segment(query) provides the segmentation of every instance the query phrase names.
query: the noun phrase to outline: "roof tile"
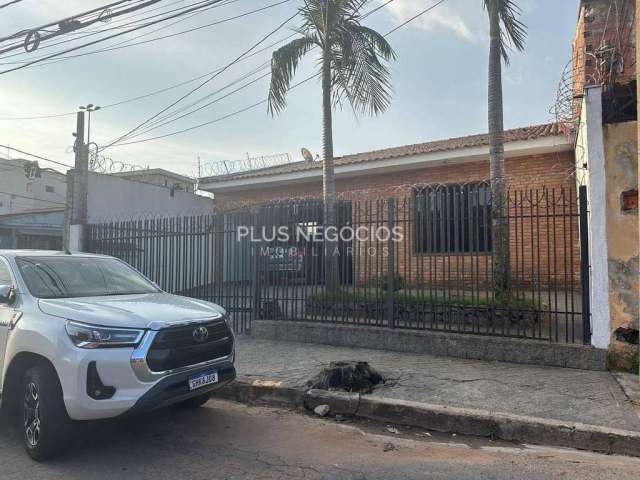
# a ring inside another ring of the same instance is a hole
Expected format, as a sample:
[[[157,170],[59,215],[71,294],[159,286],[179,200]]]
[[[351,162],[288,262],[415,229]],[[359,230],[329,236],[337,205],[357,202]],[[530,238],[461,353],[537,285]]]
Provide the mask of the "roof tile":
[[[334,162],[336,166],[383,160],[416,155],[489,145],[489,134],[478,134],[467,136],[401,146],[353,154],[335,158]],[[321,169],[321,162],[312,162],[300,161],[273,167],[204,178],[201,183],[219,183],[225,181],[259,177],[317,169]],[[523,141],[559,135],[562,133],[556,123],[550,123],[513,129],[505,131],[505,142]]]

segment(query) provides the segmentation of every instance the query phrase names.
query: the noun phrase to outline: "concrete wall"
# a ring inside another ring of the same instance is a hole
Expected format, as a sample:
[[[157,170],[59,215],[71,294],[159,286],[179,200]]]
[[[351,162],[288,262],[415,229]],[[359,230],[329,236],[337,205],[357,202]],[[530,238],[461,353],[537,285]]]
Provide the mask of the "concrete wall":
[[[611,324],[608,289],[608,264],[606,254],[608,241],[606,215],[606,184],[605,161],[602,118],[602,87],[587,87],[585,92],[575,153],[577,174],[577,179],[588,187],[589,217],[589,243],[591,272],[590,279],[592,326],[592,344],[599,348],[608,349],[610,345],[611,331]]]
[[[194,189],[194,182],[189,182],[183,181],[171,176],[165,175],[154,170],[147,171],[143,170],[141,171],[137,171],[117,174],[117,176],[131,180],[170,188],[173,187],[184,191],[193,193]]]
[[[213,200],[208,198],[181,191],[173,191],[169,188],[139,182],[104,174],[90,173],[88,185],[88,223],[97,223],[115,220],[126,220],[153,217],[166,217],[190,215],[204,215],[213,213]]]
[[[606,212],[608,239],[607,250],[609,285],[608,289],[612,332],[610,360],[613,366],[622,367],[629,365],[633,356],[638,354],[638,347],[624,340],[624,329],[639,330],[639,304],[638,297],[639,254],[638,209],[625,211],[622,207],[622,192],[638,190],[638,165],[637,122],[623,123],[604,125],[604,134],[606,183]]]

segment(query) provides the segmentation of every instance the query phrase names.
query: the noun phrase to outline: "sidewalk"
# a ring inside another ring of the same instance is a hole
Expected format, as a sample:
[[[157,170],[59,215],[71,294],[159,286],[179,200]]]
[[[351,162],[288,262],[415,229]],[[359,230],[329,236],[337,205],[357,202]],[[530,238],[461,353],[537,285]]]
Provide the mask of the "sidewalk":
[[[582,438],[592,435],[595,430],[605,444],[620,432],[629,434],[635,449],[640,447],[640,419],[628,397],[610,373],[470,360],[302,343],[279,342],[254,338],[245,335],[238,337],[236,363],[240,384],[248,389],[255,388],[294,392],[298,405],[308,389],[305,383],[331,361],[346,360],[366,361],[388,380],[385,385],[375,389],[371,395],[358,396],[357,401],[369,399],[402,408],[431,409],[429,414],[455,411],[459,416],[470,412],[477,422],[501,417],[503,426],[493,427],[504,430],[504,424],[518,425],[521,432],[527,432],[534,423],[538,426],[537,439],[567,431]],[[234,392],[237,398],[251,398],[251,394]],[[572,446],[574,441],[563,441],[566,446]],[[577,442],[576,448],[583,448],[584,443]],[[260,395],[268,399],[270,394]],[[602,451],[602,446],[594,449]]]
[[[631,403],[610,373],[503,363],[496,363],[374,350],[356,349],[313,344],[278,342],[253,338],[247,335],[239,337],[237,348],[237,367],[239,376],[255,379],[281,381],[283,386],[294,388],[305,388],[305,382],[332,360],[366,360],[389,380],[386,385],[375,390],[373,394],[380,397],[530,416],[541,418],[640,431],[640,421]]]

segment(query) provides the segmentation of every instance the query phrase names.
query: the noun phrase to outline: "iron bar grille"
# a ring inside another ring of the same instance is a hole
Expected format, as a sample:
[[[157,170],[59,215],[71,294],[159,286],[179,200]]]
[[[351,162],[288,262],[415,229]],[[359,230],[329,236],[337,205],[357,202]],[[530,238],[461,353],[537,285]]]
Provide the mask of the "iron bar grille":
[[[515,337],[565,343],[590,342],[586,191],[567,188],[511,190],[504,199],[509,207],[500,210],[507,225],[509,286],[506,294],[496,295],[492,246],[492,220],[495,201],[485,183],[425,187],[398,198],[340,200],[336,204],[336,230],[342,234],[328,245],[331,261],[325,261],[325,247],[321,232],[324,225],[322,201],[313,199],[284,201],[221,212],[217,215],[122,221],[89,225],[89,251],[115,256],[131,264],[167,291],[218,303],[228,310],[236,332],[248,331],[253,319],[289,320]],[[383,229],[399,233],[391,238],[373,234]],[[336,271],[337,281],[327,281],[325,268]],[[274,237],[273,232],[288,231],[288,238]]]

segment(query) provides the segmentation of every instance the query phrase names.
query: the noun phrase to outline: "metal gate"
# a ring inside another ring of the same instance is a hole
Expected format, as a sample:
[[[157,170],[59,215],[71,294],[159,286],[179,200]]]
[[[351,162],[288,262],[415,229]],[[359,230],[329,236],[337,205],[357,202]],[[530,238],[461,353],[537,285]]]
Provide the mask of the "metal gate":
[[[325,258],[322,203],[317,200],[296,200],[253,206],[214,215],[113,222],[88,226],[88,251],[115,256],[131,264],[167,291],[218,303],[228,310],[238,333],[249,330],[253,319],[289,320],[515,337],[565,343],[589,343],[591,337],[586,188],[576,190],[566,188],[510,191],[503,219],[508,224],[510,285],[507,299],[497,297],[494,287],[491,224],[492,195],[486,184],[426,186],[405,197],[338,201],[336,208],[336,238],[330,263]],[[380,238],[372,233],[386,229],[397,236]],[[328,283],[326,268],[338,273]]]
[[[236,332],[244,332],[249,329],[252,312],[252,286],[250,281],[249,268],[245,253],[236,240],[238,216],[232,221],[229,216],[218,217],[202,215],[112,222],[88,225],[87,251],[120,258],[141,272],[167,292],[218,303],[227,309]],[[234,251],[233,256],[228,253]]]

